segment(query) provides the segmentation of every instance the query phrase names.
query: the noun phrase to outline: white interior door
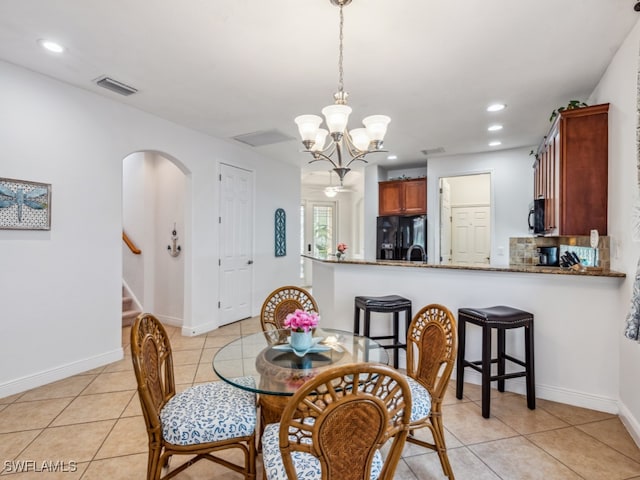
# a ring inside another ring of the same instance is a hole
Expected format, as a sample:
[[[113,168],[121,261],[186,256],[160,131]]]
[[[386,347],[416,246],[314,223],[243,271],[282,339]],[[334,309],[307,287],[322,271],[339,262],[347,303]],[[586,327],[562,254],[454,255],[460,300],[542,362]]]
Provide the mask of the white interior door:
[[[490,206],[472,206],[468,207],[452,207],[452,260],[454,264],[460,264],[481,265],[490,263]]]
[[[450,264],[452,257],[452,245],[451,240],[452,222],[451,199],[450,183],[448,182],[446,178],[441,178],[440,181],[440,264]]]
[[[219,244],[220,250],[219,270],[220,292],[219,302],[220,314],[220,325],[224,325],[251,316],[251,300],[253,296],[253,236],[252,229],[254,221],[253,216],[253,173],[230,165],[221,164],[220,171],[220,226]]]

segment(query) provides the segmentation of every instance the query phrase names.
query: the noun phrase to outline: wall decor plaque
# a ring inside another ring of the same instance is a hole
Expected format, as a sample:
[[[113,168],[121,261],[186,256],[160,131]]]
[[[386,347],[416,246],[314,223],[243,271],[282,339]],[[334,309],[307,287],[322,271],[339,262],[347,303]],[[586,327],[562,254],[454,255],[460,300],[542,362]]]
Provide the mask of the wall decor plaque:
[[[278,257],[286,256],[286,213],[283,208],[278,208],[275,212],[275,256]]]
[[[23,180],[18,180],[0,177],[0,229],[50,230],[51,208],[51,185]]]

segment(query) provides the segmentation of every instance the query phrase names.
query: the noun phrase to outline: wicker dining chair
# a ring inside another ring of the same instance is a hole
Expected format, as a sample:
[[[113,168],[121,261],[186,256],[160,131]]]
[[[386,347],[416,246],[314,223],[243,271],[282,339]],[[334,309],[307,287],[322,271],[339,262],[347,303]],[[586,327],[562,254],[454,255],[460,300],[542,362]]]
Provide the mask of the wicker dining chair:
[[[262,439],[264,476],[266,480],[284,480],[297,478],[331,480],[359,480],[368,479],[391,480],[401,456],[410,423],[411,399],[409,387],[404,375],[385,365],[377,364],[354,363],[341,366],[325,371],[303,384],[287,404],[281,418],[281,422],[267,425]],[[380,450],[384,444],[386,453],[384,457]]]
[[[162,480],[171,478],[199,460],[207,459],[244,475],[245,479],[252,480],[256,478],[256,449],[255,445],[256,405],[256,395],[223,382],[212,382],[191,387],[176,394],[171,346],[168,335],[162,324],[152,314],[142,313],[136,319],[131,329],[131,345],[132,359],[138,387],[138,394],[147,428],[149,447],[147,471],[147,480]],[[240,449],[244,457],[244,465],[233,464],[213,453],[228,449]],[[162,476],[163,468],[167,469],[171,455],[196,455],[192,459]],[[252,378],[246,377],[247,387],[254,382]]]
[[[312,295],[306,290],[302,288],[294,286],[284,286],[272,291],[264,302],[262,306],[260,318],[263,331],[271,329],[281,329],[285,328],[283,324],[288,314],[292,313],[297,309],[318,312],[318,307],[316,302]]]
[[[442,415],[442,404],[448,385],[456,357],[457,349],[456,320],[452,313],[444,306],[437,304],[431,304],[422,308],[414,317],[410,325],[407,340],[407,373],[413,401],[413,408],[410,431],[407,441],[436,451],[445,474],[450,480],[454,480],[454,474],[448,459]],[[416,438],[413,434],[415,429],[429,428],[433,438],[433,443]],[[428,410],[428,416],[424,415]]]

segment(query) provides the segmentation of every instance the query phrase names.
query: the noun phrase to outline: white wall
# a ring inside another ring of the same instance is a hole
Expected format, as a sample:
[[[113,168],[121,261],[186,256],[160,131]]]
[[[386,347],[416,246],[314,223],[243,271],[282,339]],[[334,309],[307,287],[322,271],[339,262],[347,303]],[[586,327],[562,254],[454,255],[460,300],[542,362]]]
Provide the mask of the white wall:
[[[491,201],[491,179],[489,174],[476,174],[457,177],[449,177],[448,182],[451,188],[451,193],[450,202],[452,207],[457,206],[484,205],[489,205]]]
[[[628,310],[637,263],[640,256],[640,243],[632,241],[632,209],[638,198],[638,185],[636,138],[638,99],[638,57],[640,42],[640,20],[617,53],[590,99],[588,104],[610,103],[609,116],[609,163],[608,232],[613,244],[611,263],[612,268],[626,273],[627,277],[620,291],[619,301],[611,305],[611,318],[616,319],[613,327],[618,334],[620,343],[619,362],[621,416],[632,432],[637,443],[640,444],[640,345],[623,337],[624,322]]]
[[[126,244],[122,243],[123,269],[123,279],[129,290],[139,304],[145,309],[145,261],[148,255],[147,246],[143,245],[146,239],[145,232],[146,232],[145,221],[149,217],[144,214],[147,209],[145,195],[145,154],[140,152],[127,156],[123,161],[122,212],[122,229],[139,250],[144,249],[142,254],[133,254]],[[149,311],[153,311],[152,305],[147,304]]]
[[[169,160],[157,154],[148,153],[152,158],[154,181],[154,209],[153,213],[154,225],[153,239],[155,272],[154,279],[154,310],[159,318],[166,323],[182,327],[184,312],[184,261],[185,257],[183,253],[189,246],[185,244],[184,216],[185,177],[178,167]],[[171,257],[167,247],[173,244],[171,235],[175,225],[178,238],[176,243],[181,246],[181,253],[175,257]]]
[[[257,313],[265,296],[277,286],[296,282],[298,259],[296,244],[299,230],[300,169],[262,157],[253,150],[205,135],[88,92],[0,61],[0,151],[2,155],[3,176],[52,184],[52,226],[50,231],[0,231],[0,261],[6,274],[0,276],[3,320],[0,325],[0,337],[6,340],[0,352],[0,397],[74,374],[121,358],[122,206],[122,160],[132,152],[153,150],[168,158],[178,159],[191,174],[186,180],[185,210],[192,212],[185,220],[185,243],[192,245],[185,253],[185,315],[183,333],[194,334],[217,328],[218,256],[218,186],[217,177],[220,161],[255,171],[255,248],[253,313]],[[273,215],[277,207],[284,208],[288,216],[287,232],[288,256],[274,258]]]
[[[441,157],[429,159],[427,182],[428,228],[428,259],[436,259],[439,251],[439,200],[438,187],[440,178],[480,173],[491,173],[492,210],[491,215],[491,262],[495,265],[509,265],[509,237],[528,236],[527,216],[529,205],[533,197],[533,179],[532,160],[529,154],[531,147],[467,155]]]

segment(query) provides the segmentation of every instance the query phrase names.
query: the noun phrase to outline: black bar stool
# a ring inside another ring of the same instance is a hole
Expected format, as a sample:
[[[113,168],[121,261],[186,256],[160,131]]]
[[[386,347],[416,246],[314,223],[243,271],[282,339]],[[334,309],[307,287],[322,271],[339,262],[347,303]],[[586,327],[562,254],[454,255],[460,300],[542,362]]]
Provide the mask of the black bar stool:
[[[464,367],[471,367],[482,374],[482,417],[490,418],[490,386],[493,381],[498,381],[498,391],[504,392],[505,379],[526,376],[527,405],[529,409],[535,409],[534,353],[533,314],[507,306],[495,306],[487,308],[462,308],[458,310],[458,349],[456,381],[456,397],[462,400],[464,379]],[[465,361],[465,328],[466,322],[481,326],[483,330],[482,351],[482,361]],[[524,362],[505,353],[505,330],[524,326],[525,346],[525,358]],[[505,359],[525,367],[524,371],[505,373]],[[497,329],[497,358],[491,358],[491,332],[493,328]],[[498,370],[497,375],[491,375],[491,363],[498,363]]]
[[[405,312],[405,334],[409,327],[412,316],[412,304],[409,299],[396,295],[389,295],[380,297],[362,296],[356,296],[355,301],[354,324],[354,334],[359,335],[360,329],[360,310],[364,310],[365,315],[364,320],[364,336],[368,337],[375,340],[392,340],[393,342],[389,344],[380,344],[384,349],[394,349],[394,368],[398,368],[398,352],[400,348],[406,348],[406,343],[401,343],[399,337],[399,312]],[[385,336],[370,336],[370,312],[393,313],[393,334]]]

